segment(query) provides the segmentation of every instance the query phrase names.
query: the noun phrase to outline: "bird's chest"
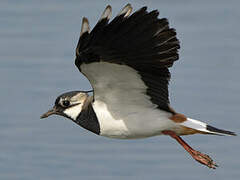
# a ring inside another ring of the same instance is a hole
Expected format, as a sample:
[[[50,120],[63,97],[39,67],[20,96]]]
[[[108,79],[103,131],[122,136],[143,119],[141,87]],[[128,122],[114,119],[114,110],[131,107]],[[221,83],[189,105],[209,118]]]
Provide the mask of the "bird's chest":
[[[93,102],[93,107],[99,122],[100,128],[100,135],[113,138],[124,139],[128,139],[143,138],[161,134],[161,130],[168,126],[167,114],[162,116],[162,120],[158,113],[152,112],[150,110],[142,109],[137,108],[133,106],[122,106],[118,108],[108,106],[104,103],[99,101]]]
[[[129,135],[128,129],[125,124],[122,118],[117,118],[106,105],[106,104],[99,102],[94,102],[93,105],[94,110],[96,114],[100,127],[100,135],[113,138],[124,138]],[[122,117],[124,116],[122,113]]]

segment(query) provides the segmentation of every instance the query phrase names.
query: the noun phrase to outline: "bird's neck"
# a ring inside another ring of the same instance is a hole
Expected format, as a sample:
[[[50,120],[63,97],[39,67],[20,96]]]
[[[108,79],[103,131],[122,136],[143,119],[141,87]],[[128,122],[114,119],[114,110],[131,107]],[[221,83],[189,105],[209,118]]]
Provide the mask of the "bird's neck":
[[[99,135],[100,133],[100,126],[98,120],[98,119],[92,106],[93,98],[92,96],[89,96],[85,101],[81,112],[77,118],[74,122],[86,129],[94,133]]]

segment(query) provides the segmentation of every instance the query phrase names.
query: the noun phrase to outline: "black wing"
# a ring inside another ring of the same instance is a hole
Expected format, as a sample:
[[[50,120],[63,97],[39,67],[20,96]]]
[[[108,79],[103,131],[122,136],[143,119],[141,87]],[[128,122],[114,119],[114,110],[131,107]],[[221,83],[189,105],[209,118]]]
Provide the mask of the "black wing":
[[[170,77],[169,67],[173,65],[174,61],[178,60],[178,50],[180,47],[179,42],[177,38],[175,29],[169,28],[168,20],[165,18],[158,19],[159,12],[156,10],[149,12],[147,11],[147,7],[143,7],[131,15],[130,15],[132,8],[130,4],[128,4],[123,9],[110,23],[109,21],[111,14],[111,7],[107,6],[101,18],[91,32],[89,32],[88,20],[84,17],[81,34],[76,50],[76,58],[75,63],[81,72],[82,64],[89,64],[99,62],[111,63],[130,67],[137,71],[140,75],[142,80],[147,87],[145,92],[150,98],[152,103],[157,105],[157,107],[169,112],[173,112],[169,106],[168,84]],[[92,83],[87,72],[83,72]],[[101,76],[101,72],[97,75]]]

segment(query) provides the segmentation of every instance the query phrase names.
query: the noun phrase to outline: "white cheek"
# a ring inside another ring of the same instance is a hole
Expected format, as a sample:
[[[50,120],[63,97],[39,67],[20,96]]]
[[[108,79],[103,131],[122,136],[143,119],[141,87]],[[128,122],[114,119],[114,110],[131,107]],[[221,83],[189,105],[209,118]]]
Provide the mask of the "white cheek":
[[[74,120],[76,120],[82,109],[82,104],[80,104],[69,108],[65,110],[64,109],[64,113],[70,117]]]

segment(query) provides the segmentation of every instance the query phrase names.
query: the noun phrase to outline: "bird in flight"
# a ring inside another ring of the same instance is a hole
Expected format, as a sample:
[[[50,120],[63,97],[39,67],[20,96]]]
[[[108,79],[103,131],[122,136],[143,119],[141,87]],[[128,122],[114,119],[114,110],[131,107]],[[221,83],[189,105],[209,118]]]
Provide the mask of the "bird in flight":
[[[87,18],[83,17],[80,37],[76,49],[76,55],[75,64],[81,73],[87,77],[91,84],[93,89],[92,94],[87,91],[73,91],[65,93],[57,97],[53,108],[41,116],[42,119],[54,114],[66,117],[86,129],[98,135],[112,138],[125,139],[132,139],[143,138],[160,135],[168,135],[173,138],[197,161],[211,168],[215,169],[218,165],[207,155],[195,150],[186,143],[180,136],[185,135],[200,134],[223,135],[237,135],[233,132],[219,129],[197,120],[192,119],[174,111],[169,102],[168,84],[170,79],[170,74],[169,69],[179,57],[177,52],[180,47],[177,37],[175,29],[169,27],[168,19],[164,18],[158,18],[159,12],[155,10],[148,12],[147,7],[143,7],[137,11],[131,14],[133,8],[128,3],[111,22],[109,22],[112,12],[112,8],[108,5],[105,9],[95,27],[90,31],[89,23]]]

